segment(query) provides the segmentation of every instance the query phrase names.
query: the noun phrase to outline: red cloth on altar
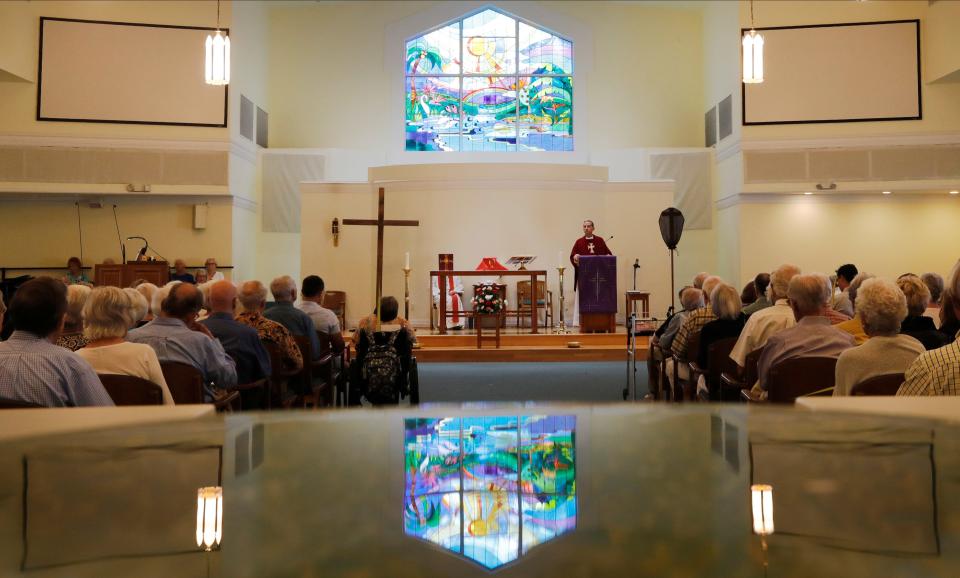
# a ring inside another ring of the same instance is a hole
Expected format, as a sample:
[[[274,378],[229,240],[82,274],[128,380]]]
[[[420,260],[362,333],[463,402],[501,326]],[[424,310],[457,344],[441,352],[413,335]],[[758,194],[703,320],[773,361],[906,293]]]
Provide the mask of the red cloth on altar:
[[[457,293],[463,290],[459,283],[459,278],[455,279],[453,275],[446,277],[446,288],[444,291],[443,282],[439,276],[437,282],[439,294],[437,298],[444,298],[449,300],[452,316],[451,318],[454,328],[462,325],[460,318],[461,303],[459,295]],[[454,270],[453,261],[453,254],[438,254],[439,266],[439,270],[444,271],[450,271]]]
[[[595,235],[589,239],[585,236],[578,239],[575,243],[570,254],[570,261],[574,268],[574,290],[576,291],[578,287],[579,266],[575,264],[573,259],[574,255],[612,255],[603,238]]]
[[[496,257],[484,257],[476,268],[476,270],[481,271],[504,271],[509,269],[503,265],[498,261]]]

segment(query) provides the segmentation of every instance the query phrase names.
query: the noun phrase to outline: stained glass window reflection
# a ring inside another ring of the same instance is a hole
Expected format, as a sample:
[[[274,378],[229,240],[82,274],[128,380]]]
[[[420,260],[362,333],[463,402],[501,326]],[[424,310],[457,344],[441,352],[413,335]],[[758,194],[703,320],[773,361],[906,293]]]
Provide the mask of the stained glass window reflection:
[[[514,561],[535,547],[576,528],[575,416],[485,416],[458,418],[422,418],[405,420],[405,454],[404,531],[408,535],[429,541],[492,569]]]
[[[493,9],[486,9],[407,41],[406,57],[406,151],[572,151],[574,147],[573,132],[573,45],[571,41]]]

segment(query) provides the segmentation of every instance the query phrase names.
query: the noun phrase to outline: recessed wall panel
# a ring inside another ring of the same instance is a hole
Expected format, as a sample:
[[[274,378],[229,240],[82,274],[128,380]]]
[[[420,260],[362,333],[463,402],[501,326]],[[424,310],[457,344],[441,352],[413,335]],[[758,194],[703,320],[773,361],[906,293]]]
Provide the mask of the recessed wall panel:
[[[764,83],[743,85],[744,125],[921,119],[922,115],[920,93],[920,61],[919,20],[805,26],[757,29],[764,37]]]
[[[204,42],[213,29],[113,22],[41,18],[37,120],[226,127],[226,86],[206,85],[204,78]]]

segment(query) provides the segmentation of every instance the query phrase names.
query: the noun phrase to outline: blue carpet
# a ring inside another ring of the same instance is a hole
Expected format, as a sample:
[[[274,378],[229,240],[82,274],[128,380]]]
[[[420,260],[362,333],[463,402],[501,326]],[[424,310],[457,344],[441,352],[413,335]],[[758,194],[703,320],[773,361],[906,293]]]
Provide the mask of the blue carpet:
[[[418,365],[420,383],[421,403],[489,401],[553,401],[600,402],[622,401],[622,391],[626,384],[627,367],[625,362],[541,363],[424,363]],[[637,365],[638,398],[648,392],[646,365]]]

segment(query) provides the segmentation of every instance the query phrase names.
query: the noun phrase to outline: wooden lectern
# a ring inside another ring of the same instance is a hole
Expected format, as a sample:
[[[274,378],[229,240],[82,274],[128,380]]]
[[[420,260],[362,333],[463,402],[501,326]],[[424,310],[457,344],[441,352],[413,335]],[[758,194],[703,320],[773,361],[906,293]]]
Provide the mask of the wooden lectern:
[[[584,333],[599,332],[615,332],[615,315],[617,311],[617,272],[615,256],[599,256],[581,255],[579,261],[578,294],[580,313],[580,331]]]
[[[120,265],[115,264],[111,265],[96,264],[94,280],[97,286],[104,286],[129,287],[136,279],[143,279],[158,286],[164,286],[169,280],[169,264],[165,261],[130,261],[126,264]]]

